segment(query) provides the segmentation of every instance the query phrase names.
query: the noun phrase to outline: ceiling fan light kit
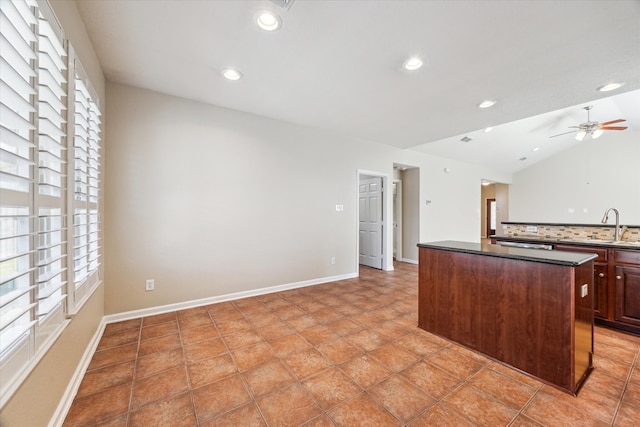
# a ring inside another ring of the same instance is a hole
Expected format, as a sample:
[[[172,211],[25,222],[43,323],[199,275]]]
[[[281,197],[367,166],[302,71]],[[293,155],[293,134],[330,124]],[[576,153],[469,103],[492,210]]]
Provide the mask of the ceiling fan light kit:
[[[586,135],[591,135],[592,139],[597,139],[603,134],[605,130],[624,130],[628,128],[625,126],[610,126],[610,125],[626,121],[626,119],[618,119],[606,122],[600,123],[599,122],[590,120],[590,110],[594,107],[588,106],[583,108],[583,109],[587,111],[587,121],[577,126],[569,126],[572,128],[576,128],[578,131],[571,131],[551,136],[551,138],[575,132],[577,132],[574,138],[579,141],[582,141]]]

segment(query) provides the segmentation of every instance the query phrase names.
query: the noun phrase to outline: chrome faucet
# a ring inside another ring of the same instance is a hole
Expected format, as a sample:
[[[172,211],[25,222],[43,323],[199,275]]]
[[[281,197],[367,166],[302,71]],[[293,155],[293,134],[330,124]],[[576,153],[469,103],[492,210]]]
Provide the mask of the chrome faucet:
[[[602,220],[600,221],[605,225],[608,221],[608,216],[609,212],[613,210],[615,214],[616,218],[614,241],[620,241],[623,235],[627,229],[627,227],[625,226],[620,227],[619,222],[619,211],[614,208],[610,208],[606,210]]]

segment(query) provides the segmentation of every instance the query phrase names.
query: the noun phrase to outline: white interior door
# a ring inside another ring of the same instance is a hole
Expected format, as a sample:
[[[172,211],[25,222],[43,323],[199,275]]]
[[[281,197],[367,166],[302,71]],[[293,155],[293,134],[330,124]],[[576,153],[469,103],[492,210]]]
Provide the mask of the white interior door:
[[[359,189],[359,263],[368,266],[380,269],[382,268],[382,240],[383,236],[382,231],[383,222],[382,213],[382,178],[369,178],[360,180]]]

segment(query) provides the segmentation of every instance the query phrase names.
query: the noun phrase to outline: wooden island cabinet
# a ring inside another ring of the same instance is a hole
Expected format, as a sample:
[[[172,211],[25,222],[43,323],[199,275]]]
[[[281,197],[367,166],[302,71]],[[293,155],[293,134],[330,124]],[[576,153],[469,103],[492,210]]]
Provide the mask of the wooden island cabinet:
[[[640,335],[640,248],[634,247],[624,247],[624,243],[600,243],[596,240],[592,245],[584,242],[558,241],[539,239],[501,237],[493,236],[494,243],[507,242],[540,243],[552,246],[556,250],[584,253],[589,253],[597,255],[594,261],[594,317],[595,323],[622,331]]]
[[[497,245],[449,241],[419,244],[419,290],[418,327],[483,353],[514,368],[529,374],[568,393],[575,395],[592,370],[593,336],[593,254],[502,247]]]

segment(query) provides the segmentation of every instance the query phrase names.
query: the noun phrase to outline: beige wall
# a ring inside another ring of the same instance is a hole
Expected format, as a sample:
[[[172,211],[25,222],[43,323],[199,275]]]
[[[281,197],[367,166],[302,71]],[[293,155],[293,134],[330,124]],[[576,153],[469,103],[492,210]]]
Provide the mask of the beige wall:
[[[509,217],[509,184],[495,183],[496,201],[496,221],[497,225],[496,234],[502,234],[503,230],[501,223],[504,221],[508,221]]]
[[[403,197],[402,198],[403,207],[402,212],[403,217],[402,222],[403,231],[402,244],[402,258],[406,260],[418,261],[418,250],[417,245],[420,239],[420,220],[419,216],[420,208],[420,172],[419,168],[411,168],[401,172]]]
[[[606,132],[597,140],[587,138],[573,147],[553,157],[514,174],[513,183],[510,187],[509,196],[509,220],[531,222],[556,222],[586,224],[599,224],[606,208],[615,207],[620,211],[620,221],[624,224],[640,225],[640,170],[638,166],[640,157],[640,129],[630,128],[621,132]]]
[[[46,426],[54,413],[91,339],[97,330],[104,315],[104,289],[101,285],[76,316],[12,397],[0,411],[0,425],[4,427],[39,426]],[[72,44],[100,98],[103,111],[105,98],[104,91],[105,83],[103,74],[77,10],[75,1],[50,1],[55,14],[65,31],[65,35]]]
[[[480,195],[478,183],[489,171],[409,151],[347,138],[333,134],[109,82],[107,90],[108,139],[106,185],[106,312],[110,314],[270,287],[355,273],[357,269],[357,224],[356,211],[358,170],[373,171],[393,177],[393,162],[420,166],[419,200],[434,199],[434,207],[428,212],[420,211],[420,240],[436,240],[448,237],[478,241],[479,229],[476,211]],[[156,291],[144,292],[144,279],[155,279]],[[454,172],[443,178],[444,166],[451,166]],[[335,212],[335,204],[344,204],[344,212]],[[389,233],[387,240],[391,254],[392,237]],[[330,257],[336,257],[336,264],[331,266]]]

